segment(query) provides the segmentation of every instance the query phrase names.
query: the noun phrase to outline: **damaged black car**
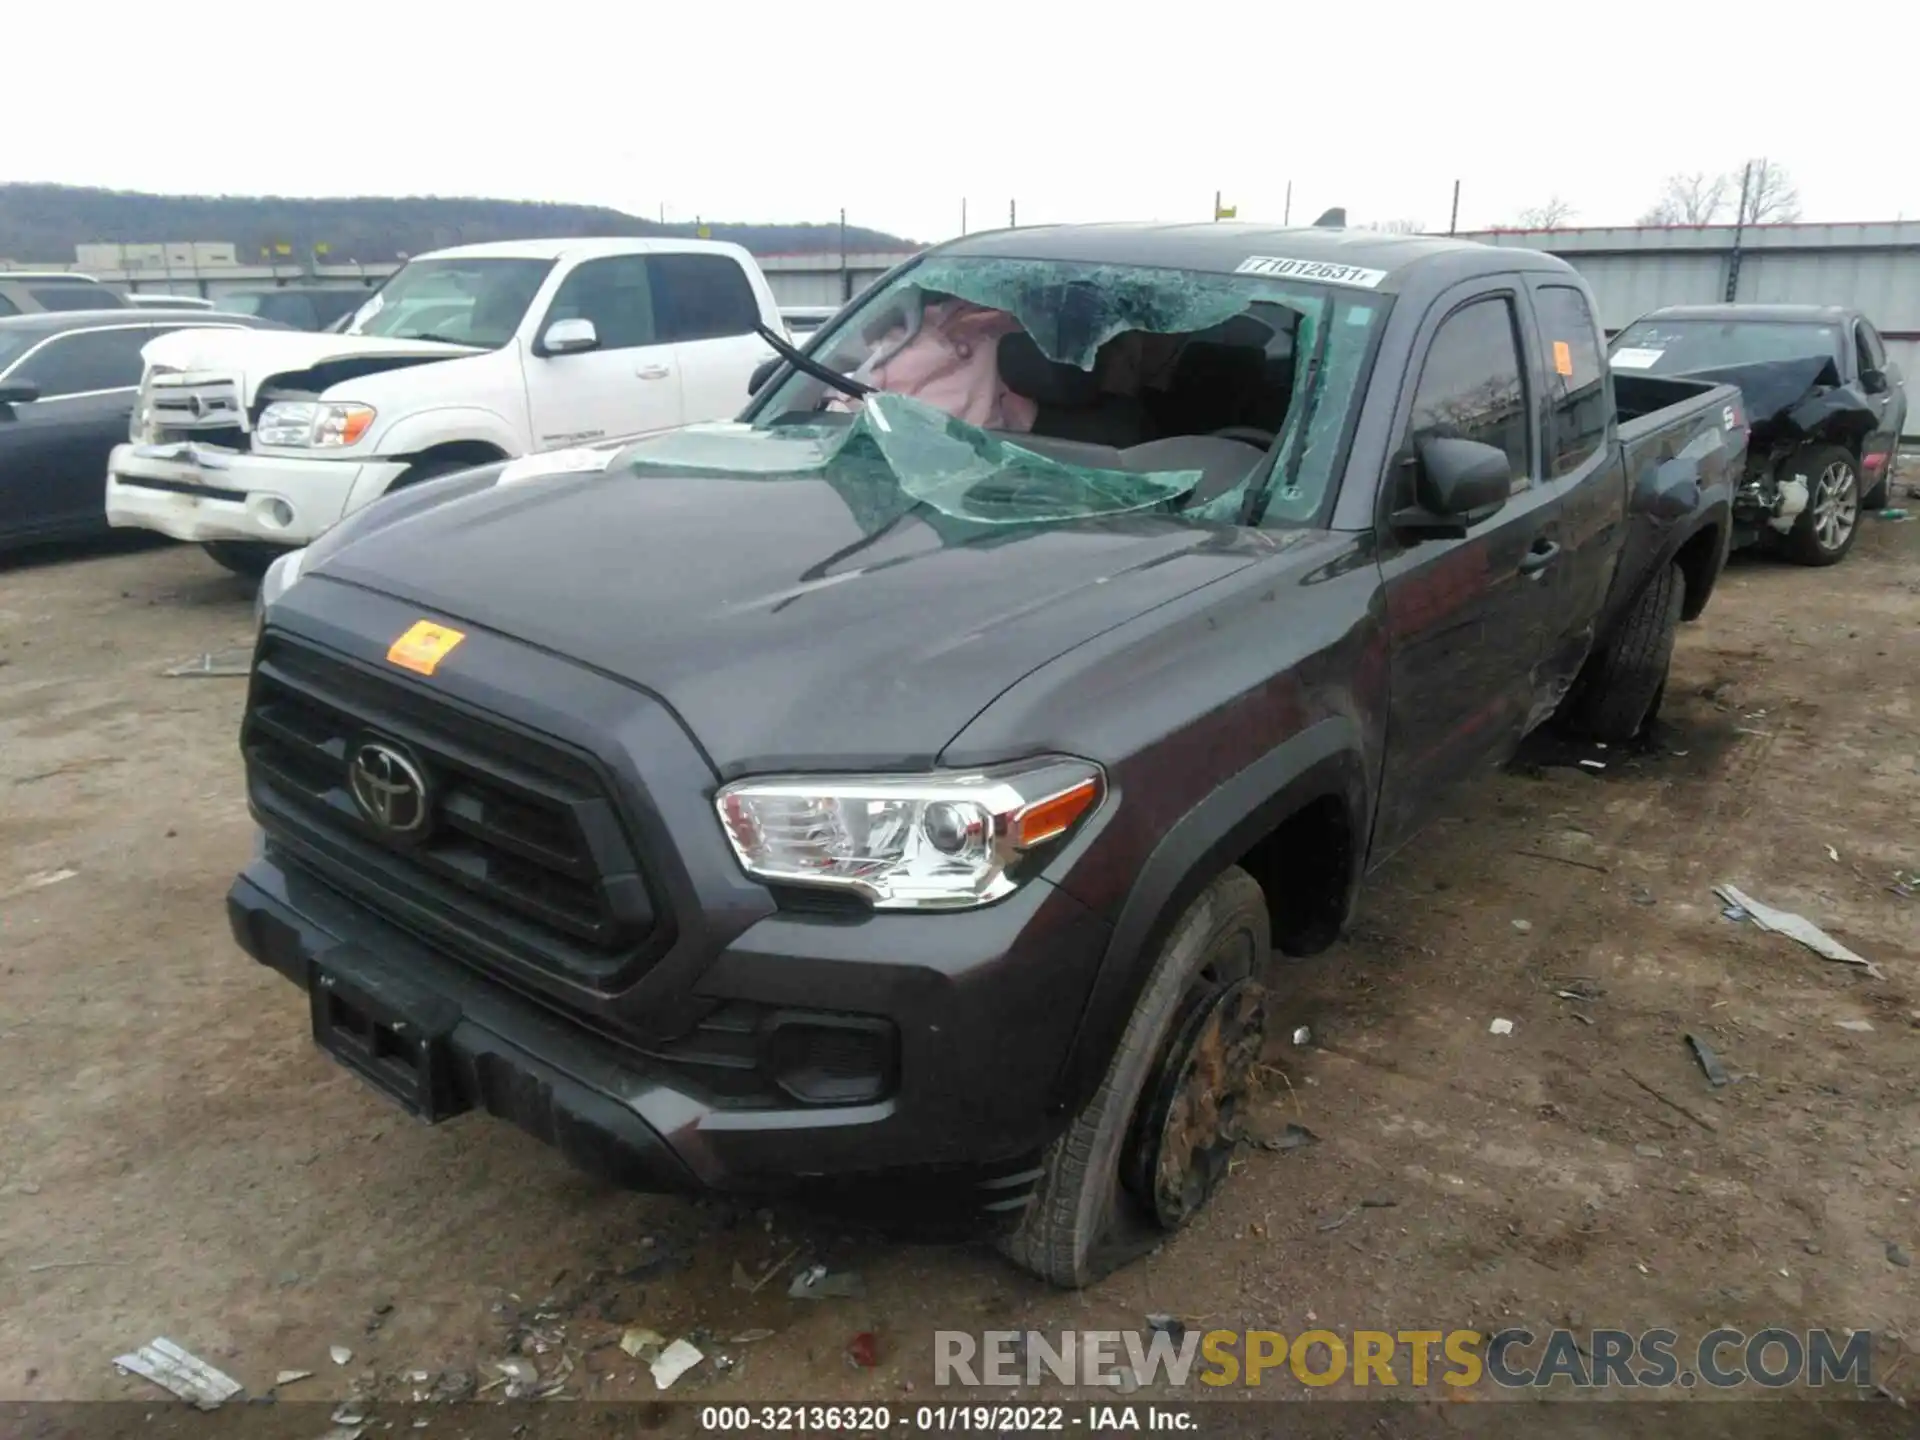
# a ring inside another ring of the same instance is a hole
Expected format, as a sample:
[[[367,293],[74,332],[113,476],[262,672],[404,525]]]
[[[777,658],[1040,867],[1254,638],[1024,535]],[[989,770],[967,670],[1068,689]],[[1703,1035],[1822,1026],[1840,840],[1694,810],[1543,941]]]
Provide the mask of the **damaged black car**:
[[[1740,387],[1751,432],[1747,472],[1735,506],[1736,545],[1764,542],[1799,563],[1822,566],[1844,559],[1858,533],[1861,510],[1883,506],[1890,491],[1907,409],[1902,376],[1873,325],[1856,310],[1808,305],[1729,304],[1659,308],[1624,328],[1610,343],[1610,364],[1618,372],[1716,380]]]

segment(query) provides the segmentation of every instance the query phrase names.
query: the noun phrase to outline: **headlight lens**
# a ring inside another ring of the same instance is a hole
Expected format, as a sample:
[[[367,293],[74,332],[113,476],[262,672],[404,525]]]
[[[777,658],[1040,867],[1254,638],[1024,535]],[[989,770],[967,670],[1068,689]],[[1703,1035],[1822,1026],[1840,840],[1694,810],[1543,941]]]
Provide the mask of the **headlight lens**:
[[[269,447],[332,448],[352,445],[365,435],[375,417],[375,410],[364,405],[311,402],[277,402],[266,406],[255,430],[255,443]]]
[[[750,875],[767,882],[851,890],[879,909],[953,909],[991,903],[1017,888],[1019,880],[1011,873],[1023,857],[1069,833],[1098,807],[1105,792],[1099,767],[1077,760],[1049,759],[1003,770],[904,776],[797,777],[741,781],[721,788],[716,797],[717,814],[741,864]]]

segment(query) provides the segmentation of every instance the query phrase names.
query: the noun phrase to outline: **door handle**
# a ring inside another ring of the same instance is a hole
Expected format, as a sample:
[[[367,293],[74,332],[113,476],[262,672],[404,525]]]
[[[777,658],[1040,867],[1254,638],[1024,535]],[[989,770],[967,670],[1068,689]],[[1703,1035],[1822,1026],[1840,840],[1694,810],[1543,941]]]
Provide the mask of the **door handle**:
[[[637,369],[636,374],[639,378],[653,380],[667,378],[671,372],[669,367],[662,365],[648,365]]]
[[[1526,575],[1536,575],[1545,571],[1559,555],[1561,548],[1558,543],[1542,539],[1536,541],[1531,549],[1521,559],[1518,565],[1519,573]]]

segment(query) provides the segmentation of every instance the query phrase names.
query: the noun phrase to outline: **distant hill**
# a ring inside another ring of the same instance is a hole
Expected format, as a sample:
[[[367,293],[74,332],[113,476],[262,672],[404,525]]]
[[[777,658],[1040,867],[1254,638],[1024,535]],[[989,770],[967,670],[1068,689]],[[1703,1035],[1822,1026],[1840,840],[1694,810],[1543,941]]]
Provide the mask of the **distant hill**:
[[[311,198],[159,195],[57,185],[0,183],[0,256],[22,263],[74,263],[75,246],[82,243],[231,242],[242,264],[283,243],[302,258],[324,243],[329,262],[380,262],[456,244],[515,239],[579,236],[692,236],[693,224],[662,224],[604,207],[473,198],[407,197]],[[747,224],[707,221],[712,238],[737,243],[758,254],[835,252],[841,238],[838,224]],[[848,226],[845,241],[851,252],[919,248],[910,241],[868,228]]]

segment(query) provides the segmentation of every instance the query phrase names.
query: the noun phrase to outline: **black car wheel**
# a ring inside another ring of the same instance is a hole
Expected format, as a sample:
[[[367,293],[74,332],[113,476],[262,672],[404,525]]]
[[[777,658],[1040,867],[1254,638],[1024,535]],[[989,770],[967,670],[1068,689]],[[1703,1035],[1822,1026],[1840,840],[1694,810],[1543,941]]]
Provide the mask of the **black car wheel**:
[[[1090,1284],[1167,1238],[1201,1210],[1224,1178],[1264,1040],[1270,921],[1262,890],[1252,877],[1238,867],[1227,870],[1194,900],[1167,938],[1095,1097],[1047,1152],[1034,1198],[1002,1249],[1017,1265],[1056,1285],[1074,1289]]]

